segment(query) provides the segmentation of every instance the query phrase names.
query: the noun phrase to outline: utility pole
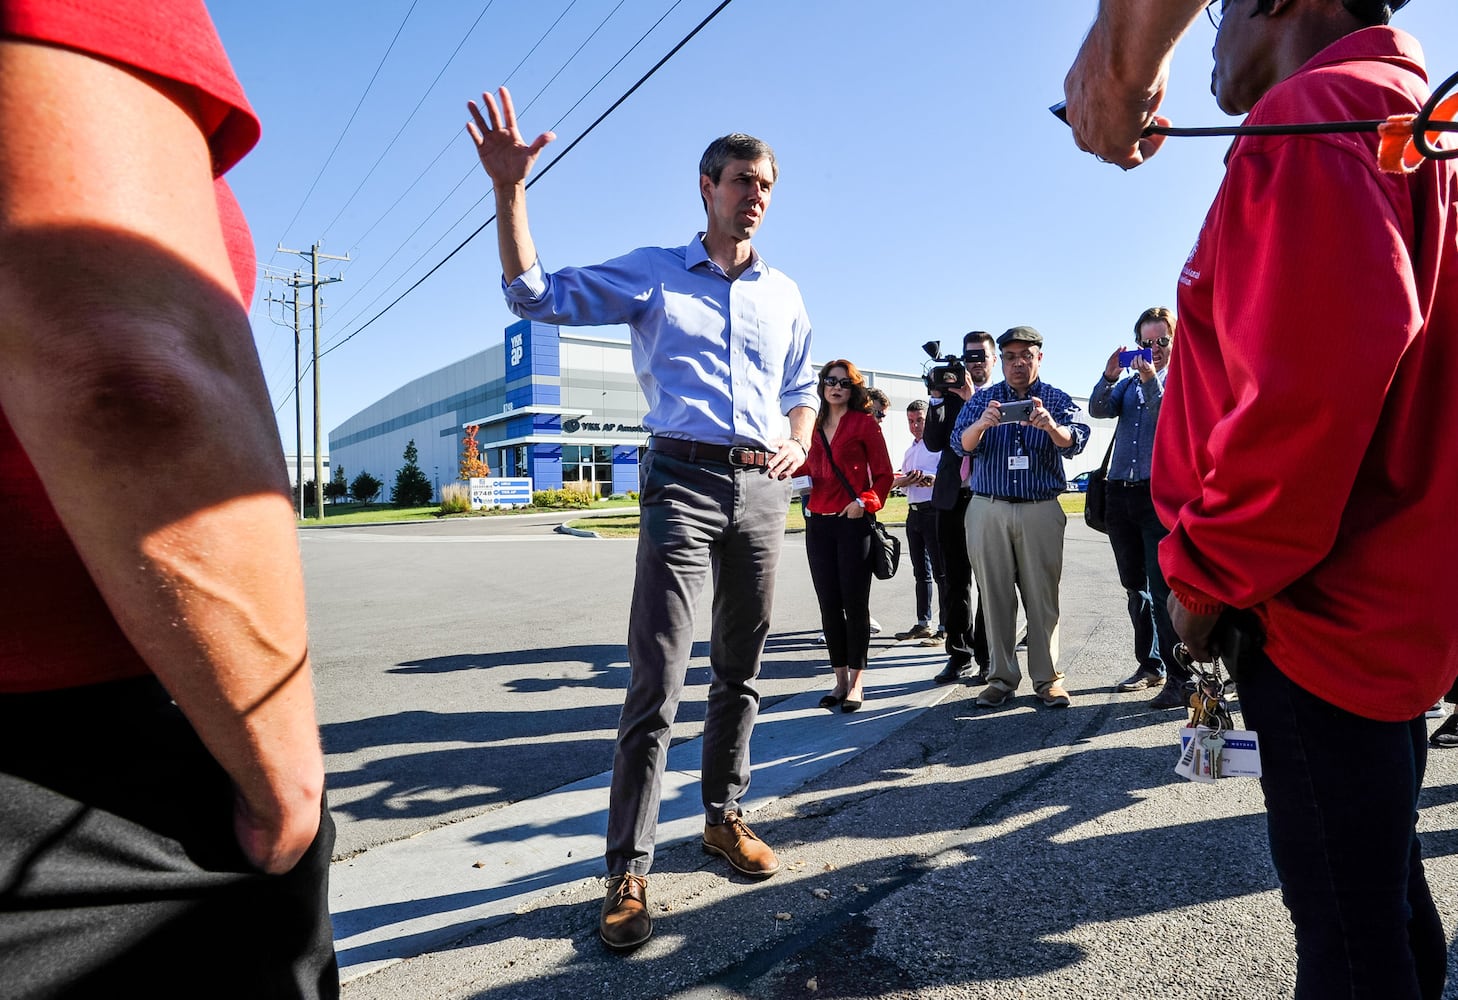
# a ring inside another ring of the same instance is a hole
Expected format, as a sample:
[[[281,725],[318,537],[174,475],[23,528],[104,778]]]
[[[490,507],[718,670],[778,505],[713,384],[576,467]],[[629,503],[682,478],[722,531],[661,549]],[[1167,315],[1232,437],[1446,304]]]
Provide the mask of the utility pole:
[[[299,272],[295,271],[291,279],[283,279],[269,275],[270,280],[286,280],[293,290],[292,308],[295,345],[295,379],[294,386],[296,426],[295,480],[298,493],[298,518],[303,521],[305,502],[304,481],[302,477],[302,432],[300,355],[301,351],[301,339],[299,301],[299,289],[304,283]],[[288,305],[287,300],[270,297],[266,301]],[[320,490],[316,479],[316,494]]]
[[[320,253],[321,242],[316,242],[309,251],[293,250],[277,246],[277,252],[293,254],[308,259],[311,265],[311,277],[308,282],[312,293],[313,363],[314,421],[314,456],[317,520],[322,521],[324,517],[323,496],[322,436],[320,394],[320,310],[319,285],[343,280],[339,277],[320,277],[317,264],[321,259],[349,262],[350,256],[333,256]]]

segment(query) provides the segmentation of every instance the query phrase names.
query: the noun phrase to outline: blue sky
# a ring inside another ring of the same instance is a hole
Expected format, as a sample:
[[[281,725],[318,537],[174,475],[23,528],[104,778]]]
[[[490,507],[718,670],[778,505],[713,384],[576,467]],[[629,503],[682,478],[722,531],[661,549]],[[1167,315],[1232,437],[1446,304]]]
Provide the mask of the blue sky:
[[[866,367],[919,372],[925,339],[954,345],[966,330],[1033,325],[1046,336],[1045,379],[1077,395],[1084,394],[1145,306],[1174,303],[1176,278],[1221,177],[1226,139],[1171,139],[1154,161],[1126,174],[1079,151],[1046,106],[1061,98],[1063,76],[1094,14],[1095,0],[888,4],[853,0],[735,0],[530,191],[530,216],[539,251],[547,267],[597,262],[639,245],[679,245],[703,226],[695,168],[706,142],[731,130],[756,134],[775,146],[782,174],[756,247],[800,284],[814,327],[816,359],[844,356]],[[539,171],[719,4],[712,0],[418,0],[362,0],[351,5],[210,0],[209,9],[265,129],[259,147],[228,175],[252,225],[260,261],[278,270],[308,266],[273,247],[305,248],[322,238],[324,252],[353,258],[322,269],[344,280],[324,287],[326,347],[358,329],[491,216],[489,186],[463,129],[466,100],[506,81],[528,132],[557,131]],[[501,300],[494,224],[386,315],[329,353],[321,364],[324,432],[403,383],[498,342],[512,317]],[[262,282],[256,292],[253,325],[283,437],[293,450],[293,339],[291,321],[262,297],[289,294],[282,284]],[[1213,27],[1201,19],[1177,53],[1165,112],[1179,125],[1227,124],[1208,93]],[[1414,0],[1393,22],[1422,40],[1434,84],[1458,70],[1458,5],[1450,0]],[[310,437],[311,379],[305,375],[305,438]]]

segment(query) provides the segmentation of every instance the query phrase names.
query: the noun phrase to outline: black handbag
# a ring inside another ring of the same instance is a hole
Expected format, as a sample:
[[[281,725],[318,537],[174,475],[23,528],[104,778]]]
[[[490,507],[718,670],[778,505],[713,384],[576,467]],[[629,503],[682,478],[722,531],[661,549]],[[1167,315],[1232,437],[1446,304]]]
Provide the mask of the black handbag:
[[[865,515],[869,528],[870,543],[868,557],[868,563],[875,578],[884,580],[892,578],[898,569],[901,552],[901,543],[899,538],[891,534],[869,510]],[[835,463],[829,440],[822,427],[818,429],[830,465],[853,501],[859,499],[859,495],[851,486],[846,477]]]
[[[1084,518],[1087,525],[1096,531],[1107,534],[1106,520],[1107,500],[1107,474],[1114,443],[1111,439],[1100,469],[1089,472],[1085,501]]]

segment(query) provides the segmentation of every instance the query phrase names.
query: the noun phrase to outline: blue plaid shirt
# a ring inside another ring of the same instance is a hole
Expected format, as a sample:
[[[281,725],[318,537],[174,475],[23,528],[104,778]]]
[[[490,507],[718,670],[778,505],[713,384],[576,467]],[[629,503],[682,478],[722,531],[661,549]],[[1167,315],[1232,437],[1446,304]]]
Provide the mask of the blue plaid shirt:
[[[1071,446],[1065,449],[1055,447],[1045,431],[1020,423],[1002,424],[987,430],[973,452],[970,487],[973,492],[997,497],[1030,500],[1054,499],[1065,490],[1067,485],[1062,458],[1076,456],[1085,449],[1090,433],[1088,425],[1076,421],[1081,410],[1066,393],[1037,379],[1031,386],[1027,396],[1019,397],[1005,381],[979,391],[962,407],[952,433],[951,447],[958,454],[967,455],[961,444],[964,431],[982,415],[992,399],[1002,404],[1022,398],[1038,397],[1058,425],[1068,428],[1074,437]],[[1027,468],[1013,468],[1013,457],[1027,457]]]

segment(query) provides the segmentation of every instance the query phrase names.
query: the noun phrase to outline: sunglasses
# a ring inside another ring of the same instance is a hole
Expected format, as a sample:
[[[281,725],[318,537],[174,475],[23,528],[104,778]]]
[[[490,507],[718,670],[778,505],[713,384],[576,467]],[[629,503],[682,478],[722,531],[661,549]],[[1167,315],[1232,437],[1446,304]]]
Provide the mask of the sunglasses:
[[[1156,346],[1163,348],[1167,348],[1171,342],[1171,337],[1166,335],[1157,339],[1145,341],[1140,341],[1140,346],[1144,348],[1152,348]]]
[[[872,416],[878,421],[884,420],[886,415],[884,412],[874,412],[873,410]]]
[[[828,375],[823,378],[823,384],[827,387],[837,387],[849,389],[856,385],[855,380],[849,377],[842,378]]]

